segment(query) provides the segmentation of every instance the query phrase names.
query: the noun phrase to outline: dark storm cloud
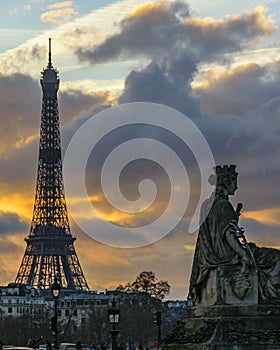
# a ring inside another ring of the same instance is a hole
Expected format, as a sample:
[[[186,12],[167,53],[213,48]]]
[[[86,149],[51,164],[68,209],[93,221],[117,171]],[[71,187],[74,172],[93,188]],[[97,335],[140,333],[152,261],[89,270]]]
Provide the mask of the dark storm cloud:
[[[266,66],[262,67],[255,63],[245,65],[240,66],[227,73],[225,73],[213,82],[208,87],[200,89],[196,89],[196,93],[199,94],[202,107],[203,110],[210,114],[218,116],[228,115],[247,116],[252,115],[252,111],[254,111],[267,103],[272,99],[280,95],[279,72],[275,71],[274,64],[267,64]]]
[[[268,245],[271,246],[279,246],[279,234],[280,226],[278,225],[270,225],[262,223],[256,220],[250,219],[244,219],[246,218],[242,219],[240,223],[246,228],[246,235],[248,238],[248,240],[252,240],[253,242],[257,242],[259,245],[264,246]]]
[[[16,214],[7,212],[0,211],[0,235],[13,233],[12,234],[20,232],[27,232],[28,228],[28,223]]]
[[[167,105],[180,111],[186,114],[191,118],[198,117],[201,113],[198,99],[193,95],[190,86],[191,79],[196,70],[195,64],[185,59],[176,72],[170,62],[167,62],[169,67],[167,67],[163,64],[159,64],[155,62],[150,63],[146,68],[141,71],[133,71],[126,77],[124,90],[119,98],[119,103],[140,102],[143,101]],[[186,79],[182,83],[182,76]],[[176,79],[180,74],[181,72],[181,77]]]
[[[38,117],[40,114],[40,104],[41,96],[39,84],[28,76],[20,74],[13,74],[9,76],[0,75],[0,104],[1,108],[0,113],[0,121],[1,125],[0,132],[0,147],[2,151],[6,150],[10,147],[20,143],[24,143],[26,139],[38,131],[40,121]]]
[[[106,105],[110,97],[110,93],[107,91],[101,91],[97,93],[92,94],[86,93],[76,89],[72,89],[68,90],[65,90],[59,93],[59,101],[61,120],[62,125],[68,124],[72,120],[88,114],[96,108],[101,105]]]
[[[19,257],[23,252],[23,237],[28,235],[29,229],[29,222],[24,218],[15,213],[3,211],[0,211],[0,254],[3,259],[0,259],[0,278],[2,283],[13,280],[15,271],[18,267],[14,267]]]
[[[271,111],[271,115],[267,112],[269,103],[266,104],[259,109],[251,110],[251,117],[245,118],[234,116],[209,117],[205,116],[197,121],[212,150],[217,164],[235,164],[238,166],[239,180],[239,189],[232,201],[242,201],[247,210],[258,210],[262,208],[276,208],[280,206],[280,195],[279,191],[280,175],[280,164],[278,160],[280,157],[280,149],[279,130],[280,132],[279,104],[280,100],[278,98],[274,106]]]
[[[239,163],[243,183],[242,188],[247,194],[247,200],[255,209],[259,205],[275,207],[279,206],[279,194],[275,189],[279,188],[280,170],[280,165],[277,160],[280,156],[280,142],[279,138],[280,128],[280,88],[280,83],[278,67],[280,63],[276,62],[262,67],[252,64],[235,69],[209,84],[208,88],[195,91],[200,97],[205,112],[211,113],[213,117],[206,117],[201,121],[200,126],[206,136],[217,161]]]
[[[17,73],[10,75],[0,75],[0,121],[1,125],[0,132],[0,151],[6,151],[11,147],[19,147],[24,144],[30,142],[30,137],[34,137],[39,136],[41,114],[42,96],[42,90],[39,81],[34,80],[30,76]],[[73,119],[82,116],[91,109],[99,105],[107,103],[109,96],[108,91],[92,94],[87,94],[77,90],[59,91],[60,119],[62,124],[67,124]]]
[[[119,103],[146,101],[164,104],[175,108],[194,120],[203,132],[213,152],[216,162],[222,164],[232,163],[237,164],[240,175],[239,191],[233,201],[243,201],[247,211],[263,208],[276,208],[280,205],[279,194],[275,189],[279,188],[280,166],[274,161],[280,157],[280,145],[279,138],[280,124],[278,116],[280,111],[279,98],[279,71],[277,62],[263,67],[256,64],[251,64],[234,69],[214,81],[210,81],[207,88],[193,90],[191,84],[198,69],[198,64],[215,60],[222,61],[229,58],[224,54],[240,51],[249,46],[256,40],[272,32],[272,21],[264,16],[264,8],[260,7],[244,14],[218,21],[190,17],[189,8],[175,1],[171,6],[152,4],[141,7],[122,21],[119,33],[112,36],[91,50],[80,51],[79,54],[93,63],[124,57],[132,58],[143,56],[152,61],[141,70],[129,72],[125,82],[125,87],[119,98]],[[128,188],[133,180],[128,177]],[[203,113],[199,110],[202,104]]]
[[[93,63],[99,63],[120,57],[125,59],[138,55],[142,57],[157,57],[171,48],[170,41],[172,42],[174,37],[181,36],[183,27],[182,22],[167,7],[154,3],[150,3],[141,7],[121,21],[120,26],[120,32],[107,38],[104,42],[99,45],[92,48],[79,48],[76,53],[80,59],[87,60]]]
[[[38,140],[40,131],[42,96],[42,91],[38,81],[33,80],[31,77],[21,74],[14,74],[10,75],[0,75],[0,104],[1,108],[0,113],[0,149],[1,153],[0,162],[0,171],[1,193],[6,195],[10,191],[9,184],[13,181],[13,189],[23,193],[33,193],[36,173],[36,165],[38,157]],[[100,105],[106,104],[109,95],[107,91],[93,94],[86,94],[77,90],[70,90],[59,93],[60,120],[62,125],[67,125],[74,119],[82,116],[87,112],[92,110]]]
[[[146,67],[138,71],[132,71],[126,78],[124,90],[119,99],[119,103],[143,101],[165,104],[178,110],[193,118],[201,116],[200,105],[191,88],[191,83],[200,63],[216,60],[228,60],[224,54],[241,51],[245,46],[263,36],[271,34],[272,30],[272,21],[264,16],[264,7],[259,7],[240,16],[231,17],[225,20],[204,19],[191,17],[188,6],[181,1],[169,3],[149,3],[138,8],[121,21],[119,32],[109,37],[101,44],[91,48],[81,48],[77,50],[77,54],[80,59],[87,60],[94,64],[112,60],[126,58],[144,57],[152,61]]]
[[[96,46],[87,48],[81,47],[75,52],[81,60],[87,60],[94,64],[101,63],[119,58],[127,58],[144,57],[158,60],[163,56],[176,54],[176,47],[184,47],[189,57],[194,57],[198,61],[211,61],[217,59],[222,59],[222,55],[227,53],[240,51],[249,42],[263,37],[272,33],[272,21],[264,16],[264,7],[259,7],[252,11],[239,16],[231,17],[226,20],[218,20],[195,18],[190,16],[188,7],[181,2],[167,3],[151,3],[141,6],[121,21],[119,32],[109,37],[102,43]]]

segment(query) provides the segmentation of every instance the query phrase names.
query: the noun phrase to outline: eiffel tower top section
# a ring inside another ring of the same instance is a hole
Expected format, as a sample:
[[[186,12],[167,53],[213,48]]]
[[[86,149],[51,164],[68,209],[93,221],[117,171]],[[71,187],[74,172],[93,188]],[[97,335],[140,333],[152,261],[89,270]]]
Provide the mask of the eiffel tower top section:
[[[15,283],[21,283],[28,284],[40,289],[49,289],[55,278],[56,278],[63,288],[74,290],[81,290],[88,291],[89,289],[74,248],[74,244],[75,238],[71,235],[64,191],[62,171],[62,163],[59,118],[58,103],[57,94],[59,86],[58,72],[53,66],[51,60],[51,39],[49,39],[49,55],[48,66],[43,70],[40,82],[43,90],[41,122],[38,168],[35,200],[33,214],[29,236],[25,239],[27,246]]]
[[[40,82],[43,90],[42,112],[38,169],[38,173],[36,193],[33,217],[31,228],[31,235],[45,233],[50,228],[53,234],[54,228],[56,233],[60,232],[70,234],[69,224],[63,185],[62,170],[61,148],[59,118],[57,95],[59,84],[58,72],[53,68],[51,60],[51,39],[49,39],[49,60],[47,68],[43,70]]]
[[[54,68],[52,64],[51,53],[51,38],[49,38],[49,55],[48,64],[47,68],[42,71],[42,76],[40,81],[42,86],[43,92],[45,98],[54,98],[56,97],[59,86],[59,84],[58,71]]]

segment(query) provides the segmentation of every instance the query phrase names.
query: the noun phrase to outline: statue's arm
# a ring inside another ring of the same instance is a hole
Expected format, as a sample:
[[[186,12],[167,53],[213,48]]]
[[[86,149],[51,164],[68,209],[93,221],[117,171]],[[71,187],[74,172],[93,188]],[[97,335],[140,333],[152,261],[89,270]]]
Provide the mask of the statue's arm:
[[[223,230],[223,234],[228,243],[231,247],[241,259],[241,260],[245,262],[249,259],[244,249],[241,245],[239,240],[237,237],[238,218],[238,214],[236,212],[233,208],[231,204],[228,200],[224,200],[219,202],[220,205],[219,212],[221,212],[223,219],[224,228]]]
[[[236,233],[233,227],[228,227],[225,233],[225,237],[227,241],[231,247],[237,254],[241,259],[242,264],[244,264],[248,266],[251,266],[252,264],[251,260],[244,249],[240,244],[240,243],[237,237],[236,238]]]

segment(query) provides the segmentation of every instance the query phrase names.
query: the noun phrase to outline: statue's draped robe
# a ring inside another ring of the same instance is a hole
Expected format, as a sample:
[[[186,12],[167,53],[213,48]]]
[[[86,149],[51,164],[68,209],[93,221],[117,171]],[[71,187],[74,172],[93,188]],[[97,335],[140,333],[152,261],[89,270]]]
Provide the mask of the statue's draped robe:
[[[240,262],[240,259],[234,250],[230,246],[225,237],[225,233],[229,227],[230,221],[234,220],[237,224],[237,219],[238,217],[227,197],[223,195],[216,195],[214,199],[210,198],[203,203],[201,209],[201,220],[194,258],[190,284],[190,290],[192,297],[200,299],[202,290],[205,287],[210,270],[216,268],[221,265],[234,265]]]
[[[238,224],[238,215],[227,198],[224,194],[216,194],[214,198],[210,198],[203,203],[201,209],[201,220],[199,232],[197,240],[194,258],[190,283],[190,293],[194,301],[201,298],[201,294],[206,285],[210,271],[222,265],[232,265],[241,264],[241,259],[228,242],[225,235],[229,228],[232,221]],[[280,302],[280,251],[276,249],[266,248],[259,248],[254,245],[253,250],[259,273],[259,297],[262,302]],[[232,234],[236,234],[231,230]]]
[[[259,283],[259,298],[261,302],[266,303],[280,303],[280,250],[271,248],[262,247],[258,247],[254,244],[250,242],[251,249],[254,255],[258,269]]]

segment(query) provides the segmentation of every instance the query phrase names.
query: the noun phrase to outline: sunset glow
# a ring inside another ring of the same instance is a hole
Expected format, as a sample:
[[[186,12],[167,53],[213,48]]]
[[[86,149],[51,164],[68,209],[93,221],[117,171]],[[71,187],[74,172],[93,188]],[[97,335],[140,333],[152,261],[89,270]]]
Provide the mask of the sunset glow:
[[[241,225],[245,227],[247,238],[261,245],[279,247],[280,181],[280,77],[280,49],[279,40],[280,6],[275,0],[234,2],[225,0],[213,4],[203,0],[177,1],[111,0],[101,1],[18,1],[3,2],[1,11],[0,46],[0,250],[0,284],[14,281],[26,244],[23,239],[29,234],[34,205],[39,143],[42,96],[40,82],[41,72],[48,62],[48,38],[52,37],[52,62],[59,72],[60,86],[58,93],[62,151],[64,155],[70,141],[81,125],[99,112],[116,105],[137,102],[147,102],[169,106],[187,116],[201,131],[208,143],[217,164],[236,164],[239,175],[238,191],[232,199],[233,204],[243,202],[245,208],[240,217]],[[117,132],[112,132],[108,140],[101,140],[97,147],[98,155],[91,154],[86,169],[87,197],[66,198],[66,203],[75,205],[76,211],[69,214],[71,231],[77,238],[75,245],[83,270],[91,289],[100,291],[127,283],[143,270],[154,271],[159,278],[168,281],[171,286],[170,299],[185,299],[197,234],[190,234],[188,230],[196,198],[200,189],[198,168],[205,169],[193,159],[187,146],[174,140],[174,135],[158,129],[152,130],[148,137],[157,137],[160,142],[173,142],[172,149],[177,152],[189,174],[190,188],[190,203],[180,224],[165,237],[153,244],[138,248],[115,248],[101,243],[88,236],[73,219],[74,215],[89,221],[96,230],[102,230],[97,224],[97,216],[118,226],[143,227],[143,235],[148,235],[147,224],[160,216],[168,205],[170,184],[166,171],[150,162],[140,164],[131,162],[120,175],[120,191],[126,200],[137,201],[140,195],[139,182],[151,177],[159,190],[154,203],[141,213],[144,206],[138,208],[140,213],[133,214],[119,210],[109,204],[102,191],[99,171],[106,157],[119,142]],[[119,130],[125,142],[133,135],[137,138],[144,137],[145,129],[140,125],[136,129]],[[97,214],[85,207],[89,200]],[[178,184],[173,191],[178,194],[183,190]]]

